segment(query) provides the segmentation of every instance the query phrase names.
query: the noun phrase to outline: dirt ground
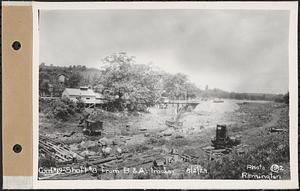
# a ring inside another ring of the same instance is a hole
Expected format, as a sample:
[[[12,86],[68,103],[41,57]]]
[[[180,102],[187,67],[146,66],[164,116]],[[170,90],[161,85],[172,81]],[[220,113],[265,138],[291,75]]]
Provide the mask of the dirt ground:
[[[88,148],[95,155],[100,152],[97,144],[99,140],[104,138],[116,143],[112,148],[112,153],[116,153],[116,149],[120,148],[123,153],[128,153],[135,156],[148,154],[154,151],[163,152],[167,152],[173,149],[178,150],[182,155],[187,154],[199,158],[197,163],[209,169],[210,165],[210,161],[203,148],[211,145],[211,137],[215,136],[215,128],[217,124],[226,124],[228,127],[228,132],[229,136],[240,135],[243,145],[249,150],[254,150],[259,146],[264,144],[269,140],[279,138],[276,134],[269,133],[269,128],[273,127],[285,129],[287,133],[289,129],[288,113],[288,109],[287,105],[270,102],[252,102],[225,100],[225,103],[200,103],[194,110],[184,113],[180,120],[184,125],[180,128],[176,129],[165,126],[165,121],[171,119],[174,115],[175,107],[170,106],[166,109],[160,109],[157,107],[150,108],[148,113],[127,113],[123,112],[115,113],[108,112],[98,109],[91,109],[86,112],[92,113],[91,119],[103,121],[104,133],[100,136],[86,136],[82,134],[82,127],[78,127],[79,115],[75,116],[70,120],[66,122],[60,122],[52,119],[48,119],[40,112],[40,117],[39,134],[66,144],[75,152],[81,154]],[[52,179],[99,179],[99,176],[93,176],[90,174],[79,174],[72,176],[60,176]],[[171,169],[186,168],[189,164],[180,162],[172,165]],[[289,162],[280,163],[287,169],[283,174],[283,178],[289,178]],[[101,179],[110,179],[127,178],[121,175],[107,176],[101,175]],[[169,178],[195,178],[187,175],[183,177],[178,173],[173,173],[175,175],[166,177]],[[196,178],[213,178],[207,174]],[[151,176],[150,178],[166,178],[165,176]],[[132,175],[128,178],[145,178]],[[135,159],[138,165],[139,156]],[[67,136],[72,132],[72,136]]]

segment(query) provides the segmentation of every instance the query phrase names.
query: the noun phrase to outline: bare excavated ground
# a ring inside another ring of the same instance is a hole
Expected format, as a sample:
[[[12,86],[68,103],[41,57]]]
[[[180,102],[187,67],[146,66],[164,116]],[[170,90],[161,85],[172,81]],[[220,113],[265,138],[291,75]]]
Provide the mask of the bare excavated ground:
[[[246,167],[246,163],[236,163],[241,164],[239,168],[233,167],[237,164],[232,164],[231,170],[238,173],[226,174],[226,158],[211,162],[208,157],[203,148],[211,145],[211,137],[215,135],[215,130],[216,124],[224,124],[228,125],[229,136],[237,135],[241,135],[242,143],[246,147],[246,151],[250,153],[257,150],[263,154],[262,158],[254,161],[249,160],[250,165],[257,165],[260,163],[267,165],[273,162],[284,167],[286,171],[280,172],[283,179],[289,179],[289,159],[268,159],[268,156],[259,148],[264,145],[269,152],[277,152],[278,147],[283,148],[288,147],[288,134],[289,128],[288,113],[288,109],[287,105],[270,102],[255,102],[235,103],[226,100],[224,103],[213,104],[205,103],[201,104],[192,111],[185,113],[180,120],[183,124],[182,128],[178,129],[170,128],[165,125],[165,121],[171,119],[174,115],[174,106],[167,109],[150,108],[148,113],[112,113],[101,110],[90,110],[93,119],[104,121],[104,132],[101,136],[93,137],[83,135],[80,127],[78,127],[79,116],[75,116],[70,120],[66,122],[61,122],[51,119],[47,119],[41,112],[40,119],[39,133],[48,137],[69,145],[71,149],[79,154],[86,150],[89,144],[94,146],[91,151],[97,156],[100,151],[96,142],[104,137],[109,140],[116,142],[116,146],[111,146],[114,154],[116,148],[121,148],[124,153],[130,154],[133,162],[123,163],[129,166],[136,163],[136,167],[143,167],[150,168],[149,164],[139,164],[144,155],[149,155],[154,152],[161,153],[166,153],[172,149],[176,149],[182,154],[191,155],[197,157],[197,163],[208,169],[209,173],[198,175],[182,175],[181,171],[185,169],[191,164],[184,162],[177,162],[167,167],[176,171],[172,175],[166,176],[156,175],[146,176],[126,175],[122,174],[114,175],[103,175],[93,176],[90,174],[81,174],[60,176],[56,176],[51,179],[114,179],[139,178],[182,178],[213,179],[215,178],[226,179],[230,178],[237,179],[241,178],[239,173]],[[282,128],[286,130],[284,133],[269,133],[269,127]],[[72,136],[68,137],[71,132],[75,132]],[[232,153],[227,156],[235,157]],[[127,124],[130,128],[126,129]],[[159,155],[154,156],[153,160]]]

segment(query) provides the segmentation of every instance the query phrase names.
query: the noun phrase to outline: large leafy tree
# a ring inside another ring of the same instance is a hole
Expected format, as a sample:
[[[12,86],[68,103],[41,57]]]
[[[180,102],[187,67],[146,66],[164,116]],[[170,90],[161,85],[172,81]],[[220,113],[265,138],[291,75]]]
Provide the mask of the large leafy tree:
[[[167,73],[163,75],[164,80],[163,82],[163,86],[165,93],[166,96],[172,99],[179,99],[196,98],[200,91],[201,90],[194,85],[194,84],[189,81],[187,76],[185,74],[179,73],[173,75]]]
[[[149,65],[136,64],[134,58],[129,56],[125,53],[116,53],[109,56],[105,57],[102,61],[103,70],[98,82],[103,88],[102,92],[106,98],[106,99],[110,100],[112,107],[111,109],[115,109],[122,110],[127,109],[131,111],[145,111],[147,107],[153,106],[159,95],[156,90],[158,80],[155,76],[155,73]]]

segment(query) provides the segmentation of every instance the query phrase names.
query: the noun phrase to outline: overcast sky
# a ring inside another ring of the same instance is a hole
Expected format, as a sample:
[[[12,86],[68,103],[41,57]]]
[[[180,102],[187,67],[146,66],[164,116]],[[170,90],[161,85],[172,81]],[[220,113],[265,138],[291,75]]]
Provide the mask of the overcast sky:
[[[181,72],[187,74],[194,83],[203,89],[207,83],[210,88],[218,88],[230,91],[243,92],[276,93],[285,93],[288,89],[288,39],[289,11],[249,10],[87,10],[83,11],[71,10],[48,11],[42,10],[40,16],[40,61],[48,65],[52,64],[61,66],[76,65],[85,65],[89,67],[99,68],[102,58],[116,52],[127,52],[129,56],[135,56],[138,64],[144,64],[151,63],[166,71],[173,73]]]

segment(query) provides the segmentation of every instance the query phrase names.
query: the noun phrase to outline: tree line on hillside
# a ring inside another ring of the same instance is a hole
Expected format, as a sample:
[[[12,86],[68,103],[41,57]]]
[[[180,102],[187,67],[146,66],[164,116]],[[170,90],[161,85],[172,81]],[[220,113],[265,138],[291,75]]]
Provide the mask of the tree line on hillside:
[[[213,89],[209,89],[207,88],[206,90],[202,91],[200,95],[201,97],[212,98],[222,98],[227,99],[246,100],[258,100],[273,101],[277,102],[288,103],[289,101],[289,93],[283,94],[274,94],[254,93],[244,93],[230,92],[224,91],[220,89],[215,88]]]
[[[49,66],[44,63],[41,63],[39,67],[39,95],[42,96],[49,96],[60,97],[65,88],[76,88],[81,85],[85,85],[85,84],[89,83],[87,79],[86,80],[82,74],[82,73],[88,70],[86,66],[80,65],[74,65],[67,67],[54,66],[52,65]],[[58,77],[62,75],[64,76],[64,80],[60,82],[60,77]]]
[[[173,99],[179,99],[196,98],[199,94],[201,90],[189,81],[188,77],[184,74],[171,74],[160,70],[156,70],[152,65],[136,64],[133,56],[129,56],[125,53],[116,53],[102,59],[101,68],[103,69],[95,72],[96,68],[92,72],[84,66],[75,66],[63,67],[41,64],[39,70],[39,85],[40,95],[50,95],[59,97],[65,88],[78,88],[83,85],[92,87],[97,92],[103,94],[106,100],[109,100],[109,110],[115,110],[144,111],[149,107],[154,105],[159,102],[164,98]],[[65,75],[65,81],[63,82],[59,81],[59,75]]]
[[[190,81],[186,75],[181,73],[171,74],[156,68],[151,65],[140,64],[136,64],[135,60],[133,56],[129,56],[124,52],[111,54],[101,60],[101,70],[93,69],[81,65],[75,66],[63,67],[41,64],[39,68],[39,84],[40,96],[50,95],[60,97],[65,88],[78,88],[83,85],[92,87],[97,92],[103,94],[106,100],[109,100],[108,110],[115,111],[120,111],[124,110],[133,111],[143,111],[166,98],[173,100],[191,99],[201,97],[205,97],[209,98],[213,97],[239,99],[262,100],[274,100],[283,101],[283,95],[263,94],[258,94],[236,93],[223,91],[219,89],[211,89],[202,90]]]

